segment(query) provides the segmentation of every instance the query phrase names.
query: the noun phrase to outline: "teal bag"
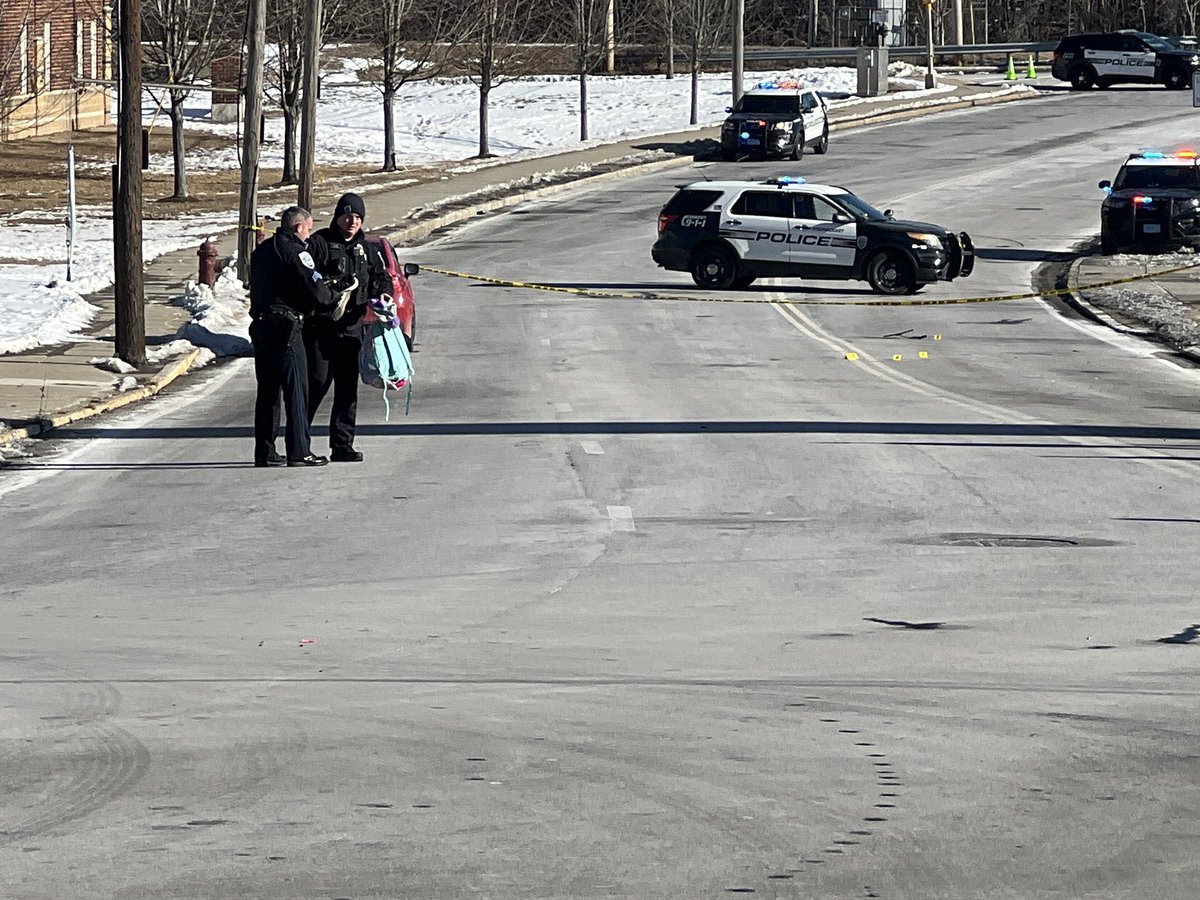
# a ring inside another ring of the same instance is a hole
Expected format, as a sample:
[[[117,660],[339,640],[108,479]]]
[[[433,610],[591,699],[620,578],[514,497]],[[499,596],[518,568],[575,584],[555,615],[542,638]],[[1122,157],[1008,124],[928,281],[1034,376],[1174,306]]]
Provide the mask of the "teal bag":
[[[385,405],[385,422],[390,418],[389,390],[406,390],[405,411],[407,416],[411,405],[413,364],[391,296],[370,300],[364,321],[365,325],[359,367],[361,380],[365,385],[382,389]]]

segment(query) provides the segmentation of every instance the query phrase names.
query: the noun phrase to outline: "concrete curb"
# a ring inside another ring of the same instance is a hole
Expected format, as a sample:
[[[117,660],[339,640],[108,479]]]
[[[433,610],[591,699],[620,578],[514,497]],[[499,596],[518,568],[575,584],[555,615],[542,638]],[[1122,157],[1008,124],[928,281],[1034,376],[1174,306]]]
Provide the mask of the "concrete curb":
[[[175,380],[188,372],[203,348],[195,348],[183,356],[167,364],[147,383],[137,388],[83,408],[66,413],[41,419],[23,428],[0,431],[0,445],[39,436],[52,429],[109,412],[156,395]]]

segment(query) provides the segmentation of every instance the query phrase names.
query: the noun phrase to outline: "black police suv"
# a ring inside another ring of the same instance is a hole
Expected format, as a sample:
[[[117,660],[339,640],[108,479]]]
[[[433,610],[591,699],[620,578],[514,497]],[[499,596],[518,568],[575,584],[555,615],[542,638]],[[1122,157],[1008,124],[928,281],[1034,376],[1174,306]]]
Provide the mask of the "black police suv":
[[[1194,150],[1183,150],[1173,154],[1151,152],[1132,154],[1121,167],[1113,181],[1101,180],[1098,186],[1107,193],[1101,207],[1101,253],[1114,254],[1127,245],[1150,249],[1172,249],[1184,246],[1200,247],[1200,163]]]
[[[1103,89],[1119,83],[1160,83],[1171,89],[1183,89],[1190,86],[1192,75],[1200,66],[1200,58],[1194,49],[1182,49],[1154,34],[1123,29],[1118,32],[1074,35],[1064,38],[1054,52],[1052,74],[1057,79],[1070,82],[1073,89],[1086,90],[1095,85]]]
[[[664,269],[689,272],[697,286],[714,289],[745,288],[759,277],[791,277],[838,280],[866,280],[878,294],[909,294],[932,282],[970,276],[974,266],[974,246],[969,236],[931,224],[893,219],[890,209],[882,213],[844,187],[805,183],[803,179],[783,177],[759,181],[698,182],[681,187],[662,209],[658,218],[658,236],[650,255]]]
[[[797,82],[763,82],[743,95],[735,106],[727,109],[730,114],[723,123],[721,133],[721,157],[732,161],[740,155],[759,157],[786,156],[797,160],[808,145],[816,154],[825,154],[829,143],[829,126],[826,102],[817,91],[799,86]]]

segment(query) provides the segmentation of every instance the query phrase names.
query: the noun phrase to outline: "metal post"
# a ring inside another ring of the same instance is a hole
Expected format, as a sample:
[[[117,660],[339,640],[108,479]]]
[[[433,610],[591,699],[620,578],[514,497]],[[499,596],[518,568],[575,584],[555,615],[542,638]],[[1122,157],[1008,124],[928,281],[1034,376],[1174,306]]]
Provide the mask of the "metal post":
[[[955,44],[961,46],[965,43],[964,38],[963,11],[962,0],[953,0],[954,31],[955,37]]]
[[[732,29],[732,104],[736,104],[743,94],[744,70],[744,0],[734,0],[732,7],[733,14]]]
[[[932,12],[933,0],[925,0],[925,6],[927,17],[927,32],[926,39],[927,61],[927,72],[925,80],[925,88],[930,89],[937,86],[936,76],[934,72],[933,51],[933,21]]]
[[[73,252],[76,239],[77,226],[76,207],[76,171],[73,144],[69,144],[68,151],[68,169],[67,173],[68,183],[67,239],[66,281],[72,281],[73,257]]]

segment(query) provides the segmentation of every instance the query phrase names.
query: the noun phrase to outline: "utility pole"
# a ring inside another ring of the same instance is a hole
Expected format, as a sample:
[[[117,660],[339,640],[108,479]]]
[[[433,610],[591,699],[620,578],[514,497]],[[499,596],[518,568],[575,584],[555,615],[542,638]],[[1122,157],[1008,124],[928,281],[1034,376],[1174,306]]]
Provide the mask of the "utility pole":
[[[303,90],[302,97],[300,164],[297,204],[307,210],[312,211],[315,158],[315,136],[316,110],[319,75],[319,50],[321,43],[322,0],[308,0],[304,25],[304,35],[302,69]]]
[[[953,0],[953,12],[955,35],[955,43],[961,47],[964,43],[963,9],[962,0]]]
[[[744,0],[734,0],[732,7],[733,14],[732,31],[732,104],[736,105],[743,93],[744,71],[744,19],[745,5]]]
[[[923,0],[926,12],[927,24],[926,44],[927,56],[927,71],[925,79],[925,89],[931,89],[937,86],[936,76],[934,70],[933,41],[933,27],[932,8],[934,0]]]
[[[257,243],[257,189],[264,72],[265,37],[265,0],[249,0],[250,5],[246,34],[246,74],[244,86],[244,112],[240,190],[237,264],[239,280],[248,285],[250,275],[250,257]]]
[[[816,45],[817,35],[818,0],[810,0],[807,35],[807,42],[810,49]]]
[[[113,206],[114,222],[115,355],[139,369],[146,361],[142,238],[143,188],[141,166],[141,141],[142,129],[141,106],[142,81],[141,70],[141,0],[119,0],[118,25],[119,94],[117,131],[118,135],[117,162],[115,169]]]
[[[615,0],[607,0],[606,5],[604,25],[605,69],[606,73],[611,74],[615,71]]]

